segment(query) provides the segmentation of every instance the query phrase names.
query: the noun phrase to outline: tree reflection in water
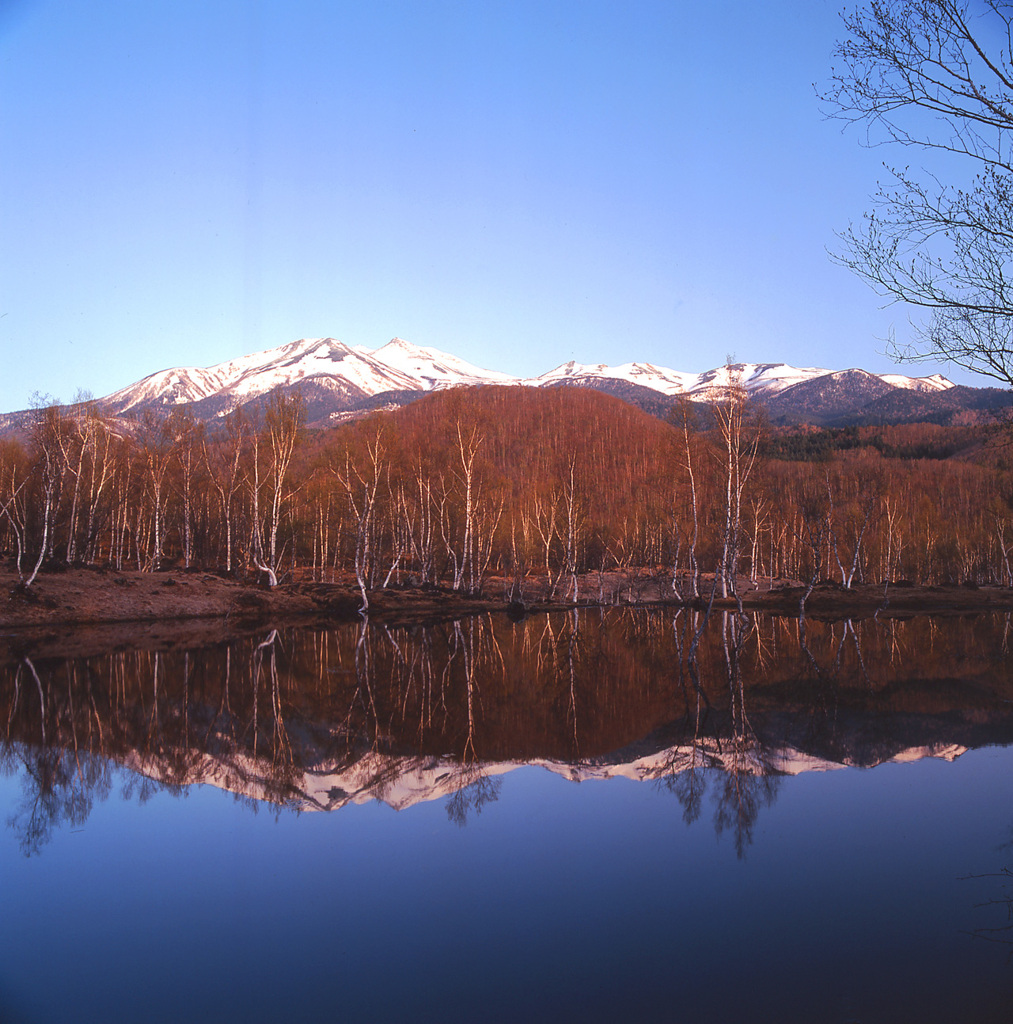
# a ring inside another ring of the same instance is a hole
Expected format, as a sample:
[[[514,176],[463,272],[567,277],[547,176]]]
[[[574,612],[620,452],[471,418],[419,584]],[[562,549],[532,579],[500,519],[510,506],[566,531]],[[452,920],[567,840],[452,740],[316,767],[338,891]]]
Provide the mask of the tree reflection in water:
[[[1005,866],[998,871],[985,874],[973,874],[962,876],[962,882],[983,882],[987,894],[973,906],[990,920],[990,924],[979,924],[969,933],[973,938],[1009,947],[1013,947],[1013,868]],[[1008,857],[1013,848],[1013,837],[998,847]],[[1013,948],[1007,954],[1007,963],[1013,963]]]
[[[693,641],[686,647],[686,631],[691,627],[688,615],[680,637],[678,615],[672,625],[681,683],[688,677],[693,687],[694,698],[686,720],[686,731],[693,730],[686,742],[672,746],[660,781],[675,794],[683,809],[683,820],[690,825],[700,817],[709,774],[714,774],[716,783],[712,795],[715,803],[714,826],[718,837],[730,831],[738,858],[742,858],[752,841],[753,829],[761,808],[774,804],[782,771],[769,760],[766,749],[753,730],[747,710],[746,683],[743,662],[747,642],[754,635],[755,619],[740,612],[724,612],[719,614],[723,675],[727,688],[724,721],[705,740],[703,714],[711,708],[702,684],[698,642],[709,622],[706,613],[693,622]],[[762,646],[758,645],[759,662],[762,666]]]
[[[465,826],[470,810],[479,815],[485,805],[498,800],[502,783],[502,779],[491,779],[473,766],[476,776],[475,781],[468,783],[464,781],[468,774],[468,770],[462,771],[460,778],[463,784],[447,799],[446,806],[448,819],[460,827]]]
[[[667,771],[662,777],[664,783],[676,796],[683,809],[683,820],[688,825],[693,823],[700,817],[703,798],[706,788],[705,758],[701,740],[702,715],[710,706],[706,693],[700,683],[695,644],[687,648],[688,631],[693,628],[694,640],[699,636],[698,612],[684,612],[680,609],[672,623],[673,641],[681,691],[685,704],[687,722],[692,719],[692,735],[687,748],[675,747],[665,767]],[[686,687],[687,676],[691,681],[693,688],[691,700]],[[689,650],[689,665],[686,664],[685,653]]]
[[[753,829],[761,807],[772,805],[776,797],[780,772],[767,758],[767,752],[753,731],[746,708],[746,695],[742,663],[744,648],[753,631],[754,619],[739,612],[723,612],[721,619],[721,632],[731,712],[730,734],[727,739],[728,753],[724,761],[724,770],[716,798],[715,829],[719,836],[727,830],[732,832],[737,855],[741,858],[752,841]]]
[[[427,800],[444,800],[449,820],[462,825],[499,798],[504,773],[533,763],[575,781],[616,776],[655,781],[673,792],[689,825],[701,819],[709,795],[715,830],[744,855],[761,811],[773,802],[784,774],[930,754],[953,756],[966,747],[1013,738],[1012,687],[1002,654],[1009,617],[835,623],[680,610],[674,618],[649,610],[612,608],[532,617],[517,622],[489,615],[426,626],[349,625],[327,630],[275,630],[193,650],[165,647],[63,658],[45,647],[0,650],[0,722],[6,721],[3,770],[21,775],[26,794],[8,822],[26,854],[38,852],[59,826],[78,827],[114,785],[115,765],[124,767],[124,795],[144,800],[157,788],[181,793],[192,784],[214,784],[258,805],[309,812],[380,799],[399,809]]]
[[[17,771],[22,781],[22,796],[13,813],[7,817],[7,825],[25,856],[37,854],[50,840],[54,831],[64,826],[81,827],[87,820],[95,802],[105,800],[111,789],[111,775],[109,762],[86,754],[76,757],[71,752],[54,747],[8,748],[4,752],[4,769]]]

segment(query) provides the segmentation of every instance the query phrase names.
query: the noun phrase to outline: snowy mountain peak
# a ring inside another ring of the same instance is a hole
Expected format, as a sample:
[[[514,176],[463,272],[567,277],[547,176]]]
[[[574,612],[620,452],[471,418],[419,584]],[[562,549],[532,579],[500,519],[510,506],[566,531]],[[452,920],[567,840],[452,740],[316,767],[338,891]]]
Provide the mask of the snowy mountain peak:
[[[517,384],[520,380],[510,375],[477,367],[456,356],[431,348],[423,348],[396,337],[370,354],[373,359],[413,379],[418,387],[423,390],[482,383],[503,384]]]
[[[417,346],[399,337],[396,336],[383,346],[376,350],[373,354],[378,356],[383,353],[393,354],[399,352],[406,352],[414,355],[424,351]]]
[[[826,375],[834,380],[840,380],[850,378],[860,378],[882,380],[878,376],[862,369],[853,367],[847,369],[835,371],[829,371]]]

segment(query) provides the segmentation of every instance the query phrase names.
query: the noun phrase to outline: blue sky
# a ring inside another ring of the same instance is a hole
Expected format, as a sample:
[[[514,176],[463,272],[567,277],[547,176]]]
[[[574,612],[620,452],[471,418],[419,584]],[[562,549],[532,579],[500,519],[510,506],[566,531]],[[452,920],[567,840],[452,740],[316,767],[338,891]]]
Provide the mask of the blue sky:
[[[694,372],[736,359],[891,371],[883,340],[892,328],[904,339],[909,312],[882,300],[825,254],[839,231],[862,216],[887,156],[822,117],[812,83],[826,80],[840,26],[836,2],[480,0],[0,0],[0,411],[24,407],[34,391],[69,400],[79,388],[100,396],[167,366],[211,364],[313,335],[377,348],[395,335],[446,350],[489,368],[533,376],[572,358],[585,362],[647,361]]]

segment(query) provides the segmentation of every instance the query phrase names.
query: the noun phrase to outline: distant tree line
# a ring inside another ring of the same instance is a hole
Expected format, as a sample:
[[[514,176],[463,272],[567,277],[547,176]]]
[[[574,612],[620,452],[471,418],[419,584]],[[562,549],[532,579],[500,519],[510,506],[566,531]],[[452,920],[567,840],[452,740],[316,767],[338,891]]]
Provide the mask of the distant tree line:
[[[945,427],[929,423],[862,427],[856,426],[820,428],[803,425],[766,432],[761,443],[761,453],[768,458],[792,461],[829,461],[844,452],[869,448],[890,459],[943,459],[976,452],[994,432],[980,427],[958,426]]]
[[[710,592],[733,593],[743,580],[773,577],[839,582],[1013,583],[1013,480],[1003,452],[981,445],[982,430],[917,427],[770,434],[753,414],[744,391],[733,386],[700,425],[690,405],[678,407],[665,423],[617,399],[591,390],[482,387],[439,392],[402,409],[315,432],[304,429],[300,399],[277,394],[254,412],[241,408],[209,424],[197,420],[184,408],[130,422],[107,419],[97,405],[39,409],[26,439],[0,441],[0,551],[28,587],[47,564],[76,564],[151,571],[173,566],[254,575],[271,584],[286,578],[357,581],[365,605],[372,589],[410,583],[478,593],[493,574],[509,583],[538,575],[561,600],[577,598],[582,573],[646,567],[671,571],[683,596]]]

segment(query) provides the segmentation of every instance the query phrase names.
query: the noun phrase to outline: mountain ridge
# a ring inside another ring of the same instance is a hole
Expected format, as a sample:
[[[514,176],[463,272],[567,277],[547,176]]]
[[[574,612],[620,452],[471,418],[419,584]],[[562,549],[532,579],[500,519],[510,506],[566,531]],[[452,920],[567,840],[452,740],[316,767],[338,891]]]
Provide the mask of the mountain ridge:
[[[731,386],[740,386],[767,410],[772,422],[806,422],[833,425],[894,417],[920,416],[940,421],[970,409],[982,410],[1008,404],[1000,390],[958,387],[939,373],[919,378],[898,374],[876,374],[857,368],[834,370],[775,362],[732,363],[695,374],[645,362],[630,362],[614,366],[568,361],[536,377],[520,377],[476,366],[457,356],[396,337],[377,349],[348,345],[332,337],[305,338],[208,367],[174,367],[158,371],[96,401],[108,416],[121,417],[188,405],[196,417],[211,420],[251,401],[263,400],[273,393],[299,390],[307,404],[308,421],[318,426],[362,415],[374,408],[398,406],[432,391],[464,386],[493,385],[536,387],[580,386],[605,391],[661,417],[679,400],[710,403],[723,397]],[[22,413],[0,415],[0,426],[10,426]]]

